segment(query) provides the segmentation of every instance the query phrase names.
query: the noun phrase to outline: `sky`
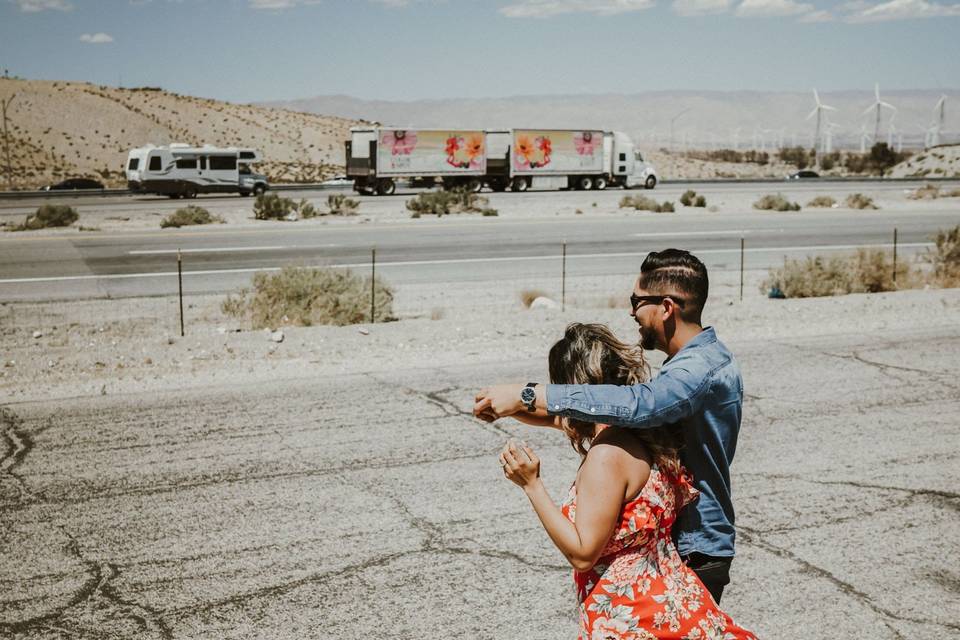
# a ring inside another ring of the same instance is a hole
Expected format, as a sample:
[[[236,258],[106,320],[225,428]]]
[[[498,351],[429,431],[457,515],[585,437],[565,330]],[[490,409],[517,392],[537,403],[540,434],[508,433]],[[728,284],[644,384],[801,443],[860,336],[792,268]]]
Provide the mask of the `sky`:
[[[556,94],[631,93],[672,90],[715,91],[871,90],[877,81],[884,90],[960,88],[960,2],[925,0],[559,0],[0,0],[0,69],[22,78],[84,81],[115,86],[158,86],[178,93],[239,102],[278,100],[340,94],[366,99],[404,100]]]

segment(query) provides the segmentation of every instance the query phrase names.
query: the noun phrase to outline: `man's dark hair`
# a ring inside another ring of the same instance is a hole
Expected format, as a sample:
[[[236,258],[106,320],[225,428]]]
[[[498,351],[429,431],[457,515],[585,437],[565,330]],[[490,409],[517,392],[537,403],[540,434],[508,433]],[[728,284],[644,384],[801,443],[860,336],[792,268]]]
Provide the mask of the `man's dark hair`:
[[[704,264],[688,251],[670,248],[662,251],[649,253],[642,264],[639,280],[639,287],[657,295],[673,294],[681,298],[680,315],[684,321],[700,324],[702,311],[707,299],[709,286],[707,270]]]

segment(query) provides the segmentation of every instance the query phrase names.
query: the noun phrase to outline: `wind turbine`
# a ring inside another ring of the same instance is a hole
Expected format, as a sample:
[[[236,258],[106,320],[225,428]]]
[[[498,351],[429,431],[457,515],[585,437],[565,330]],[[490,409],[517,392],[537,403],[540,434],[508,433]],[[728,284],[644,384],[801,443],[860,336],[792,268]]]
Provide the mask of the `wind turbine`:
[[[866,129],[866,124],[862,124],[860,132],[860,153],[862,154],[866,153],[866,142],[870,137]]]
[[[813,92],[816,105],[814,109],[806,118],[807,121],[815,115],[816,117],[816,127],[814,137],[814,145],[815,163],[819,166],[819,156],[818,147],[820,143],[821,133],[821,121],[824,110],[831,111],[836,111],[836,108],[821,103],[817,90],[814,87]]]
[[[891,105],[891,104],[881,101],[879,91],[879,84],[875,83],[875,102],[864,111],[862,115],[868,115],[872,110],[876,110],[874,139],[875,143],[879,138],[879,132],[881,113],[882,108],[886,107],[896,112],[896,108]]]
[[[943,93],[934,107],[933,146],[940,144],[940,138],[945,119],[945,105],[947,96]]]
[[[828,121],[826,124],[824,133],[825,141],[824,149],[827,154],[832,153],[833,149],[833,139],[834,131],[842,127],[838,124]]]

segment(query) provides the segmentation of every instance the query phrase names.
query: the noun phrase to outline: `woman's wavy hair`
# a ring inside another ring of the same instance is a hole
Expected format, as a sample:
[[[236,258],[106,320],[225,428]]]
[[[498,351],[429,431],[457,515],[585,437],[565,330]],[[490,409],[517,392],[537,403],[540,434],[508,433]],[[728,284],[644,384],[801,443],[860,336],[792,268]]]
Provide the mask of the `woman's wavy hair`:
[[[631,385],[646,382],[651,374],[641,346],[628,344],[619,340],[607,326],[600,324],[573,323],[567,326],[563,338],[556,342],[550,350],[548,359],[550,380],[556,384],[596,384]],[[655,461],[664,463],[677,461],[679,449],[682,445],[681,431],[674,425],[665,425],[661,427],[632,430],[649,449]],[[575,450],[585,457],[590,442],[595,434],[595,424],[570,418],[561,418],[561,425]]]

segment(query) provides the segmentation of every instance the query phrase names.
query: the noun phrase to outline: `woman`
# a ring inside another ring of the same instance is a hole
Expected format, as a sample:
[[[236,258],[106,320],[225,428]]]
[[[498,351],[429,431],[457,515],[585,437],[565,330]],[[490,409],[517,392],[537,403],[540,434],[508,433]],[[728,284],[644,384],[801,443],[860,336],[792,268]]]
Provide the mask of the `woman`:
[[[559,418],[553,424],[564,431],[583,460],[568,496],[560,508],[555,505],[540,480],[540,460],[529,446],[508,443],[499,457],[506,477],[523,488],[549,536],[573,567],[579,605],[581,640],[672,638],[694,640],[755,638],[721,611],[696,575],[683,563],[671,539],[671,528],[679,509],[699,495],[679,462],[674,435],[679,429],[628,429]],[[549,372],[552,383],[631,385],[646,380],[649,372],[641,348],[620,342],[606,326],[591,324],[571,324],[549,353]],[[524,421],[544,425],[543,419],[532,417]]]

